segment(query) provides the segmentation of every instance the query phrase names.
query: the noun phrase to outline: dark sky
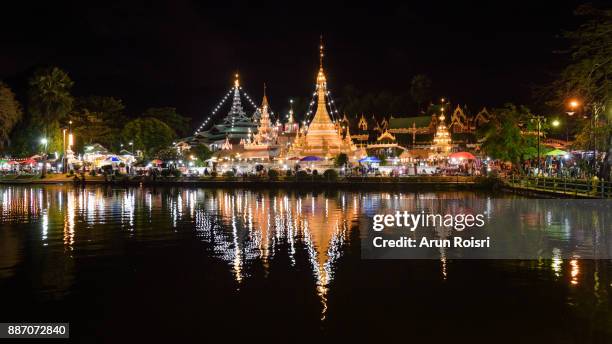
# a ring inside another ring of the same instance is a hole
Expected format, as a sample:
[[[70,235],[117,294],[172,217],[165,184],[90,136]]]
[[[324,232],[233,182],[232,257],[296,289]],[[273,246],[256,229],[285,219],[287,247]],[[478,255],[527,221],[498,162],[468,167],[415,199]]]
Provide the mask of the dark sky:
[[[192,1],[177,0],[150,4],[146,0],[114,4],[108,1],[53,2],[20,2],[18,8],[4,9],[0,24],[0,77],[20,92],[24,90],[25,80],[38,65],[56,65],[68,71],[75,82],[74,94],[79,95],[110,95],[122,98],[131,112],[136,113],[150,106],[174,106],[197,122],[206,115],[231,85],[232,75],[239,70],[244,88],[256,99],[260,99],[263,81],[267,83],[272,107],[284,107],[289,97],[308,97],[313,90],[316,71],[319,34],[324,35],[329,86],[334,92],[349,83],[366,92],[408,92],[412,75],[423,72],[432,78],[436,95],[450,97],[454,102],[493,106],[507,102],[530,103],[531,85],[545,83],[564,60],[552,52],[564,46],[556,36],[563,30],[575,27],[577,22],[572,13],[580,2],[542,1],[455,1],[446,3],[434,1],[405,1],[401,3],[370,1],[361,6],[355,1],[333,3],[329,1],[285,2],[265,5],[260,2],[217,1],[213,7]]]

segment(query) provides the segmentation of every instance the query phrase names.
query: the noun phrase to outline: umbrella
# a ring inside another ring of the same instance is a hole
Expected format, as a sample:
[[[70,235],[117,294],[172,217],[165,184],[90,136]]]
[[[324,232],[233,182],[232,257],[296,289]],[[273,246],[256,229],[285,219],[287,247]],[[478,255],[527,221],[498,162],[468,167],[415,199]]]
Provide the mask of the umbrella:
[[[449,158],[453,159],[457,159],[462,160],[460,159],[470,160],[474,160],[476,159],[474,155],[468,152],[457,152],[449,155]]]
[[[0,164],[6,164],[7,162],[7,160],[1,159],[0,160]]]
[[[360,163],[379,163],[380,161],[377,157],[373,157],[369,156],[365,158],[359,160]]]
[[[314,156],[307,156],[302,158],[301,157],[300,161],[321,161],[322,159],[322,158]]]
[[[150,162],[150,163],[155,165],[159,165],[163,163],[163,161],[158,159],[155,159]]]
[[[119,162],[121,161],[118,157],[114,156],[110,156],[112,157],[109,157],[105,160],[107,161],[115,163],[115,162]]]
[[[555,149],[551,151],[546,153],[545,155],[548,156],[564,156],[568,154],[568,152],[559,149]]]
[[[8,161],[8,164],[11,165],[15,165],[19,164],[19,162],[12,160],[13,161]]]
[[[37,161],[31,158],[27,159],[21,162],[22,164],[26,164],[30,165],[38,163],[37,162]]]

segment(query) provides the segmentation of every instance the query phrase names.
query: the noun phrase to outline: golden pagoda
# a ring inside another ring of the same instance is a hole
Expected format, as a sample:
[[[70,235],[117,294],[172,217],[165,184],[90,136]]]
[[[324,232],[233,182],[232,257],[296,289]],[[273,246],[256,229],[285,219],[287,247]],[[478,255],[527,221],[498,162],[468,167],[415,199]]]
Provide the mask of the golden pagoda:
[[[445,123],[444,108],[442,108],[441,114],[439,118],[439,122],[433,140],[433,144],[432,148],[436,154],[443,157],[448,155],[451,150],[451,139],[449,131]]]
[[[289,149],[288,156],[296,156],[300,157],[309,156],[315,156],[323,158],[330,158],[335,156],[340,153],[346,153],[351,159],[359,158],[356,154],[358,150],[351,140],[349,135],[343,138],[337,127],[331,119],[326,107],[327,88],[326,79],[323,67],[323,45],[321,42],[320,49],[320,68],[317,77],[316,91],[318,100],[316,112],[312,120],[306,129],[305,134],[299,135]]]

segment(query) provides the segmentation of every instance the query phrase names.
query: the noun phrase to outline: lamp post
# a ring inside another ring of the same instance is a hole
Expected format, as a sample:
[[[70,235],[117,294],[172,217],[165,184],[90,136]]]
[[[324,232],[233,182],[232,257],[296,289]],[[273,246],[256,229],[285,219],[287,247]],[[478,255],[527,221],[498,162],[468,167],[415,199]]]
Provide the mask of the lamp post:
[[[46,175],[47,154],[47,147],[48,141],[46,137],[43,137],[40,141],[44,148],[43,153],[43,164],[42,169],[41,176],[43,179]]]
[[[66,135],[67,129],[65,128],[63,129],[62,130],[63,136],[62,155],[62,172],[65,173],[66,171]]]
[[[569,145],[569,120],[576,112],[579,102],[576,100],[572,100],[568,102],[569,111],[566,112],[568,116],[566,126],[566,144]]]
[[[537,156],[538,176],[541,172],[541,154],[540,143],[541,129],[541,125],[542,121],[545,121],[545,117],[538,115],[532,117],[532,121],[536,121],[537,125]]]

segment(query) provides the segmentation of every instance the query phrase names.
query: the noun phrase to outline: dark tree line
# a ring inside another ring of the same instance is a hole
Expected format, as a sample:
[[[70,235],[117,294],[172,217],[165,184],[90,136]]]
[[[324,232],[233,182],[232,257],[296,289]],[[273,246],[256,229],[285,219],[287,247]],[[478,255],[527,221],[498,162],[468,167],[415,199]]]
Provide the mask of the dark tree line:
[[[177,138],[187,136],[189,129],[189,118],[182,116],[172,107],[150,108],[137,116],[129,115],[121,99],[110,96],[98,96],[76,97],[71,93],[74,83],[66,72],[56,67],[37,70],[28,81],[28,92],[25,107],[19,104],[10,88],[5,84],[0,82],[0,152],[17,156],[27,156],[43,152],[62,152],[64,141],[64,130],[72,130],[75,139],[74,146],[75,151],[81,151],[85,145],[98,143],[110,149],[117,151],[123,148],[143,151],[147,156],[151,156],[159,150],[168,146]]]

